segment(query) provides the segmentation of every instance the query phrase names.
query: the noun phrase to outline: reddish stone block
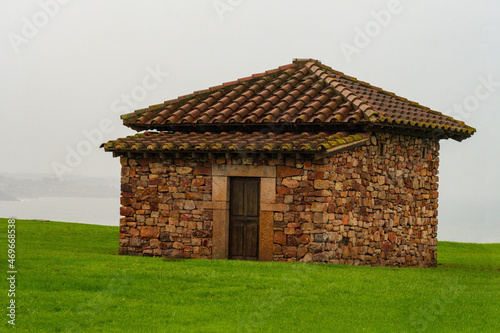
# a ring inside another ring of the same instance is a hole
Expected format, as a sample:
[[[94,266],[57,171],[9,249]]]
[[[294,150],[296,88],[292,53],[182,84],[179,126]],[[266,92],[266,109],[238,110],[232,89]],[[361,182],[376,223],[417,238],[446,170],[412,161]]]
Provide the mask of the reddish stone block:
[[[322,171],[318,171],[320,172],[314,172],[308,173],[308,177],[307,175],[308,180],[313,180],[324,179],[324,172]]]
[[[277,177],[282,177],[280,178],[289,177],[303,175],[304,171],[301,169],[299,169],[287,166],[277,166],[277,170],[276,171]]]
[[[170,249],[164,250],[162,254],[166,257],[173,258],[179,258],[181,256],[181,252],[177,249],[173,249],[169,248]]]
[[[199,178],[195,178],[197,179],[192,179],[191,184],[191,186],[197,186],[195,187],[203,186],[205,183],[205,179],[201,178],[201,179]]]
[[[150,173],[153,174],[157,175],[166,173],[167,169],[167,167],[163,166],[159,167],[150,167]]]
[[[179,183],[181,187],[190,187],[191,185],[191,179],[182,178]]]
[[[178,242],[174,242],[173,244],[173,248],[176,249],[184,249],[184,245],[182,243]]]
[[[141,229],[140,234],[141,238],[159,238],[160,234],[160,229],[159,227],[147,226],[143,226]]]
[[[203,193],[189,192],[187,193],[186,194],[186,199],[191,200],[203,200]]]
[[[282,182],[282,185],[287,187],[291,189],[295,189],[295,188],[299,187],[299,182],[296,180],[284,178]]]
[[[159,178],[154,178],[156,179],[151,179],[148,181],[148,185],[160,185],[164,184],[165,181],[163,179]]]
[[[313,223],[303,223],[301,228],[303,231],[312,230],[314,229],[315,224]]]
[[[142,246],[142,242],[140,238],[136,237],[131,237],[129,241],[129,245],[132,247],[140,247]]]
[[[151,161],[151,159],[149,158],[141,158],[136,161],[140,164],[139,165],[143,166],[147,166]]]
[[[304,257],[300,260],[303,262],[310,263],[308,262],[313,262],[313,254],[311,253],[306,253]]]
[[[292,234],[286,236],[287,242],[286,240],[286,245],[291,246],[297,246],[301,243],[299,239],[299,238]]]
[[[381,248],[383,252],[389,252],[391,248],[391,243],[387,241],[382,243],[382,247]]]
[[[350,256],[350,251],[349,247],[345,246],[343,246],[342,249],[342,258],[344,259],[348,259]]]
[[[159,248],[160,242],[158,239],[154,239],[154,238],[150,240],[149,243],[150,247],[155,248]]]
[[[300,259],[304,257],[308,251],[306,246],[302,245],[299,245],[297,249],[297,259]]]
[[[120,199],[120,201],[121,205],[126,206],[128,206],[132,204],[132,199],[128,197],[123,197],[123,195]]]
[[[310,192],[309,192],[306,194],[310,197],[318,197],[323,196],[322,194],[322,190],[318,190]]]
[[[323,251],[324,249],[324,244],[322,243],[310,243],[309,248],[310,251],[314,253],[318,253]]]
[[[131,207],[127,206],[123,206],[121,207],[120,208],[120,215],[125,216],[133,216],[135,212],[135,210]]]
[[[212,172],[211,167],[203,167],[199,166],[201,167],[195,167],[193,171],[193,173],[195,176],[198,175],[211,175]]]
[[[281,186],[277,186],[276,189],[278,194],[285,195],[293,194],[293,189],[287,187]]]
[[[311,186],[302,186],[296,189],[295,188],[295,193],[298,194],[309,194],[312,190],[313,192],[313,187]]]
[[[317,224],[323,224],[328,222],[328,214],[319,212],[315,213],[314,212],[313,218],[313,222]]]
[[[157,192],[157,188],[155,187],[149,187],[145,188],[143,192],[144,194],[145,195],[149,195],[158,193]]]
[[[131,185],[129,184],[121,184],[121,191],[124,192],[132,192],[133,190]]]
[[[293,246],[283,246],[282,248],[283,256],[286,258],[292,258],[296,257],[297,253],[297,247]]]
[[[285,245],[287,240],[285,233],[281,231],[275,231],[274,234],[274,243],[282,245]]]
[[[326,212],[328,208],[328,204],[327,203],[315,202],[311,204],[311,211],[314,212]]]
[[[211,231],[205,230],[194,230],[192,234],[194,236],[192,237],[203,238],[208,238],[212,236],[212,235]]]
[[[130,174],[130,169],[132,168],[128,167],[125,167],[125,166],[121,168],[121,176],[124,177],[129,176]]]
[[[328,254],[324,253],[318,253],[313,255],[313,262],[327,262],[329,258]]]
[[[300,212],[299,217],[299,222],[311,222],[312,220],[312,213],[310,212]]]
[[[169,192],[169,186],[167,185],[161,185],[159,186],[158,187],[158,191],[161,192]]]

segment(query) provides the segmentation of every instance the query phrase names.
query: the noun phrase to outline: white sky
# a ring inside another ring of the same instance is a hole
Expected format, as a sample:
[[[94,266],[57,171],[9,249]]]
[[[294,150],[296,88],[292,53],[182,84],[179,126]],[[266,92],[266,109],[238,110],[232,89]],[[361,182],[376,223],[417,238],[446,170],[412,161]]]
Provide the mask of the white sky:
[[[54,173],[53,164],[66,165],[68,150],[88,149],[88,155],[72,161],[71,174],[90,176],[119,176],[119,161],[90,143],[82,131],[98,131],[100,122],[111,120],[113,129],[103,133],[103,141],[134,133],[121,125],[119,114],[162,102],[185,94],[290,63],[293,58],[314,58],[333,68],[434,109],[464,120],[479,131],[471,138],[460,143],[450,140],[441,142],[439,235],[445,234],[447,239],[466,241],[500,242],[499,214],[500,184],[497,170],[500,159],[498,134],[500,93],[500,2],[496,1],[390,1],[284,1],[240,0],[192,1],[70,0],[12,1],[0,0],[0,131],[2,139],[0,173]],[[149,69],[167,73],[153,89],[153,80],[146,81],[150,90],[141,88]],[[137,107],[125,107],[121,96],[135,93]],[[349,57],[343,50],[348,45],[358,48]],[[453,105],[460,105],[464,111],[457,112]],[[369,35],[363,40],[360,30]]]

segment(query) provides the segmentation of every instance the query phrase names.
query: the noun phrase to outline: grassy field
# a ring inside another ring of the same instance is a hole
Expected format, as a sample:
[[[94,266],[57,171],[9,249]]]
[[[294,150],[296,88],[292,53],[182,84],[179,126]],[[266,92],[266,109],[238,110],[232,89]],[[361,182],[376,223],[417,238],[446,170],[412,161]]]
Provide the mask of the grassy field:
[[[27,221],[17,220],[16,225],[16,330],[23,332],[243,332],[251,331],[294,332],[482,332],[500,332],[500,244],[438,243],[438,268],[391,268],[309,264],[197,260],[166,261],[160,258],[118,256],[118,227],[111,227],[68,223]],[[8,271],[7,252],[7,219],[0,219],[1,259],[5,277]],[[3,332],[9,327],[7,313],[9,285],[4,277],[2,284]]]

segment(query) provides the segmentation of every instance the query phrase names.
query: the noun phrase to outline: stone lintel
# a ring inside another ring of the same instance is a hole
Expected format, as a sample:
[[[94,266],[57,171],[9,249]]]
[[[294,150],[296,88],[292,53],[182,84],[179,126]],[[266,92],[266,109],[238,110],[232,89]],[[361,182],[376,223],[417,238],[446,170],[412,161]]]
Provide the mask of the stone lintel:
[[[249,177],[272,178],[276,177],[276,166],[266,166],[244,165],[231,165],[221,164],[219,165],[213,165],[212,170],[212,176],[237,177]]]

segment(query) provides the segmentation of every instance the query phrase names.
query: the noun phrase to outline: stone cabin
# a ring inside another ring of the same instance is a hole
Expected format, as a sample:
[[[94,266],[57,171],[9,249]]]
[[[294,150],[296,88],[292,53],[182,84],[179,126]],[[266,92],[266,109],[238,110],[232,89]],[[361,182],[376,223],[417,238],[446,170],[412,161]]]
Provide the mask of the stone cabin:
[[[359,265],[394,266],[436,266],[438,188],[439,140],[451,138],[460,141],[471,136],[476,130],[462,122],[332,69],[313,59],[296,59],[291,64],[190,94],[121,116],[123,124],[141,133],[103,143],[101,147],[119,157],[121,165],[121,193],[119,253],[124,255],[274,261],[291,261]]]

